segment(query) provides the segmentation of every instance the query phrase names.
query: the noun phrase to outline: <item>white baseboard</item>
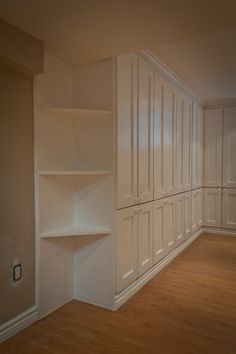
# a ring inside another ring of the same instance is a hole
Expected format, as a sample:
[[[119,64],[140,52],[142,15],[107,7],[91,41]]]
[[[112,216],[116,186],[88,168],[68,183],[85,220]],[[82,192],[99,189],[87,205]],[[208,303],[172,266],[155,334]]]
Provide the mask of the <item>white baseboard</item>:
[[[38,319],[38,311],[36,307],[34,306],[7,322],[0,326],[0,343],[4,341],[22,330],[34,322]]]
[[[150,280],[165,267],[178,255],[188,246],[199,236],[203,233],[203,229],[202,228],[198,230],[180,245],[165,258],[151,269],[144,275],[141,277],[130,286],[121,293],[115,296],[114,310],[116,310],[123,304],[139,290]]]
[[[236,236],[236,230],[233,230],[221,228],[204,227],[203,228],[203,232],[205,233],[214,234],[230,236]]]

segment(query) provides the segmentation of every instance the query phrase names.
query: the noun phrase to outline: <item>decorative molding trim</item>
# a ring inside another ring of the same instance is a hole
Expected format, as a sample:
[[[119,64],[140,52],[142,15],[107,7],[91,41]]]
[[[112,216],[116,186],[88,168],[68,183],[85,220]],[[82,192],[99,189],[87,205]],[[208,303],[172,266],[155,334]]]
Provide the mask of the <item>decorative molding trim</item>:
[[[204,104],[203,107],[206,110],[216,109],[220,109],[234,107],[236,106],[236,98],[234,99],[228,99],[216,101],[209,101]]]
[[[136,293],[150,280],[158,273],[164,268],[178,255],[187,247],[199,236],[203,233],[203,229],[202,228],[198,230],[187,239],[173,251],[165,258],[151,269],[144,275],[136,281],[130,286],[122,292],[119,294],[115,296],[114,309],[115,310],[116,310],[122,305],[130,298]]]
[[[14,335],[28,326],[34,322],[38,320],[38,311],[36,307],[34,306],[12,319],[0,326],[0,343],[4,341]]]
[[[153,53],[150,49],[144,49],[140,51],[137,53],[147,60],[160,72],[169,79],[176,85],[187,93],[192,96],[192,98],[202,106],[204,105],[204,101],[202,97],[187,84],[178,76],[163,62],[159,59],[157,55]]]
[[[203,228],[203,232],[205,233],[212,234],[222,235],[229,236],[236,236],[236,230],[232,230],[221,228],[213,228],[204,226]]]

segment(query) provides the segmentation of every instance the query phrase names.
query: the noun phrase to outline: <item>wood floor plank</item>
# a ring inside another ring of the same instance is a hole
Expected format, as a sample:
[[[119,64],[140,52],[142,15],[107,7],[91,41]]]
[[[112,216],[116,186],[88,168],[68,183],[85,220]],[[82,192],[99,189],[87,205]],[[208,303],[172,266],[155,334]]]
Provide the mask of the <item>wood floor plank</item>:
[[[84,303],[74,300],[40,321],[32,325],[4,343],[0,345],[0,354],[112,354],[236,354],[236,238],[228,236],[211,235],[205,234],[201,236],[160,273],[156,276],[116,312],[109,311]]]

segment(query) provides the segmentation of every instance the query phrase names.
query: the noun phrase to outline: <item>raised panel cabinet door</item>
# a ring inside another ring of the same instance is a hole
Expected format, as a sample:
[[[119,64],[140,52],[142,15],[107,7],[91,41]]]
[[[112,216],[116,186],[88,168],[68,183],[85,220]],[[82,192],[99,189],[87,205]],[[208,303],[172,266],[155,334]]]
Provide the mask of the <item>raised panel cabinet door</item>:
[[[116,209],[133,205],[137,203],[137,56],[133,54],[117,56],[117,168],[116,175],[117,173],[116,186]]]
[[[183,184],[184,190],[190,190],[191,188],[191,155],[192,153],[191,148],[191,144],[192,138],[191,140],[192,122],[192,101],[189,97],[185,96],[183,98]]]
[[[221,188],[204,188],[204,226],[217,227],[221,227]]]
[[[197,150],[198,148],[197,161],[197,181],[198,187],[203,187],[203,136],[204,132],[203,121],[203,116],[204,116],[202,107],[198,106],[198,115],[197,134],[197,139],[198,143]]]
[[[149,202],[151,203],[146,203],[139,207],[138,208],[138,275],[140,276],[153,266],[153,202]]]
[[[221,170],[222,162],[222,109],[206,110],[204,116],[204,187],[221,187],[221,178],[222,168]]]
[[[154,74],[152,66],[145,61],[139,56],[138,67],[139,76],[138,93],[138,193],[139,203],[147,202],[153,200],[153,78]]]
[[[197,217],[198,219],[197,208],[197,200],[198,190],[193,190],[192,193],[192,208],[191,212],[192,224],[192,233],[196,231],[198,227],[198,222]]]
[[[161,260],[165,255],[165,251],[164,236],[164,199],[162,199],[154,202],[154,241],[153,245],[154,263],[155,264]]]
[[[203,223],[203,190],[202,188],[198,190],[197,195],[197,227],[198,229],[202,227]]]
[[[227,189],[223,189],[223,227],[229,229],[236,229],[236,189],[228,188]]]
[[[153,125],[154,133],[154,199],[158,199],[164,197],[163,170],[163,112],[163,105],[164,85],[162,79],[158,73],[154,71],[154,127]]]
[[[185,238],[187,238],[191,235],[192,227],[191,209],[192,204],[191,197],[191,192],[187,192],[185,193],[184,194],[184,222]]]
[[[123,209],[116,212],[116,292],[119,293],[120,292],[135,281],[137,277],[137,267],[138,241],[137,218],[137,207],[132,207]]]
[[[176,246],[180,244],[184,241],[185,237],[184,228],[184,195],[182,194],[178,194],[175,198],[175,211],[176,237]]]
[[[163,87],[164,88],[163,95],[163,179],[164,195],[170,195],[174,194],[175,190],[174,181],[174,123],[175,101],[175,92],[173,86],[169,82],[165,80]]]
[[[166,251],[166,254],[168,254],[175,249],[175,244],[176,237],[175,230],[175,197],[173,196],[174,197],[169,197],[165,198],[164,203],[164,247]]]
[[[192,188],[199,188],[203,186],[203,111],[201,107],[196,103],[194,102],[193,106],[192,133]]]
[[[236,151],[236,107],[232,108],[225,108],[223,115],[223,186],[228,187],[236,188],[236,155],[235,157]]]
[[[175,113],[174,128],[174,176],[175,192],[180,194],[183,190],[183,102],[182,95],[176,93],[175,105],[175,109],[176,115]]]

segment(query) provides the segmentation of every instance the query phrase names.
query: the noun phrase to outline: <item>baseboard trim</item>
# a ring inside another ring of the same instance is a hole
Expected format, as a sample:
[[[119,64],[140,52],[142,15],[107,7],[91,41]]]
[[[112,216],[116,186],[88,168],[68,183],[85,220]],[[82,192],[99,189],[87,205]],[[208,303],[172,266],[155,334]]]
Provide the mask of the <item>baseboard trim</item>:
[[[203,233],[203,229],[201,228],[194,233],[165,258],[151,269],[144,275],[135,282],[121,293],[115,296],[114,306],[114,310],[116,310],[122,305],[130,298],[136,293],[149,281],[164,268],[178,255],[187,247],[199,236]]]
[[[7,322],[0,326],[0,343],[8,339],[9,338],[22,330],[37,320],[38,320],[38,312],[37,308],[34,306]]]
[[[236,230],[231,230],[222,228],[218,228],[206,227],[207,226],[203,227],[203,232],[205,233],[221,235],[232,236],[236,236]]]

